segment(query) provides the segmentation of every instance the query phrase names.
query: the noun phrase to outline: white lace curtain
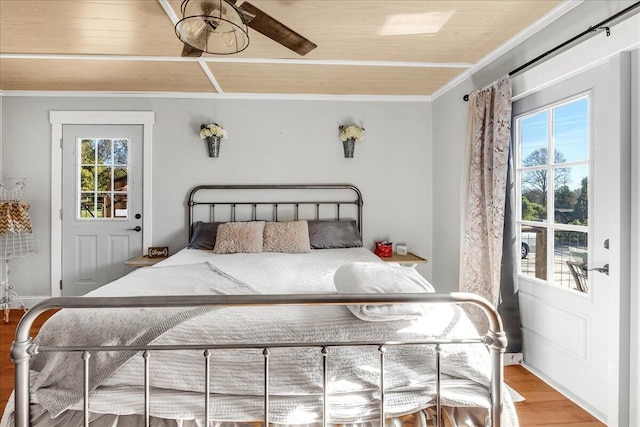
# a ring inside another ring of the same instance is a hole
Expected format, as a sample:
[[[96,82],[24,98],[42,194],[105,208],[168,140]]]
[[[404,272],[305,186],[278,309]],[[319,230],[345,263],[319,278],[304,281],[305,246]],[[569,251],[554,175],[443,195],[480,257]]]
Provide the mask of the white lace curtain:
[[[500,293],[500,276],[503,241],[505,199],[508,164],[511,118],[511,82],[509,76],[505,76],[484,89],[474,91],[469,94],[469,113],[467,133],[466,177],[463,182],[467,185],[463,192],[462,208],[464,217],[461,247],[460,278],[460,291],[477,293],[486,298],[497,307]],[[471,316],[486,328],[487,324],[478,311],[471,310]]]

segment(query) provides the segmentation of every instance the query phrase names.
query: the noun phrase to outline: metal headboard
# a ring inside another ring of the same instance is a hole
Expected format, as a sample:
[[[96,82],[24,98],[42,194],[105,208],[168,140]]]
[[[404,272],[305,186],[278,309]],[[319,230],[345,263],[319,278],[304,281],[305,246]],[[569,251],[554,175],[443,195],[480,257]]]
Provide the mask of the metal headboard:
[[[356,186],[349,184],[286,184],[282,185],[266,184],[240,184],[238,185],[202,185],[194,187],[189,193],[188,206],[189,240],[191,240],[195,220],[194,209],[199,206],[207,206],[209,210],[207,220],[215,223],[216,208],[228,207],[227,213],[230,220],[235,221],[238,207],[247,207],[251,209],[249,218],[243,218],[243,220],[259,220],[278,221],[280,208],[285,207],[291,210],[293,220],[304,219],[320,219],[321,207],[334,206],[335,209],[331,219],[341,219],[341,205],[356,206],[356,219],[358,230],[362,236],[362,216],[363,200],[361,192]],[[286,193],[295,197],[304,192],[304,198],[289,199],[285,198],[274,201],[249,201],[243,200],[239,197],[239,192],[244,192],[248,190],[269,190],[268,195],[281,197]],[[313,218],[299,218],[300,206],[315,206]],[[270,218],[258,217],[259,207],[270,207]],[[314,199],[315,195],[333,196],[330,198]],[[219,192],[216,195],[216,190],[231,190]],[[222,198],[231,196],[231,200]],[[299,190],[296,194],[295,190]]]

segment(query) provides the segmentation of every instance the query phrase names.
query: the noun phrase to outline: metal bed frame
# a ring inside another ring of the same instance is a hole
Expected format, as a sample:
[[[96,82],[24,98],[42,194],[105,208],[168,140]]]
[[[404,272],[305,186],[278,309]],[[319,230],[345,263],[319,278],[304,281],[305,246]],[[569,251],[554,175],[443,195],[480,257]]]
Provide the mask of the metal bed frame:
[[[264,360],[264,378],[263,389],[264,409],[263,422],[266,427],[269,423],[269,361],[270,349],[299,347],[318,348],[323,368],[323,426],[327,427],[327,361],[333,347],[354,346],[376,346],[379,354],[380,364],[380,425],[384,427],[385,413],[384,367],[386,347],[406,345],[434,345],[436,354],[436,422],[438,427],[442,426],[441,385],[441,350],[443,345],[464,343],[484,345],[490,350],[491,376],[490,389],[492,426],[500,427],[501,421],[503,386],[503,356],[507,342],[501,319],[494,307],[485,298],[469,293],[431,294],[402,293],[398,294],[355,294],[221,295],[128,297],[62,297],[48,299],[36,305],[27,312],[19,322],[11,349],[11,357],[15,365],[15,426],[20,427],[30,427],[30,361],[32,356],[44,352],[78,352],[83,360],[84,377],[83,400],[84,425],[89,426],[89,371],[92,352],[113,351],[135,351],[140,353],[144,360],[144,411],[145,425],[150,426],[150,414],[149,401],[150,389],[149,368],[154,351],[203,350],[203,374],[205,378],[204,402],[205,426],[210,424],[210,357],[213,351],[223,349],[261,349]],[[387,304],[470,304],[480,308],[487,317],[490,326],[486,336],[455,339],[434,339],[411,342],[403,341],[359,342],[249,343],[240,345],[218,344],[214,342],[190,345],[96,346],[92,347],[72,346],[46,346],[36,344],[30,337],[30,331],[34,321],[40,314],[52,309],[79,309],[83,308],[102,309],[129,307],[156,308],[216,306],[220,307],[243,306]],[[213,217],[214,205],[230,205],[232,218],[239,203],[227,202],[196,201],[194,197],[201,190],[275,190],[346,189],[355,192],[355,199],[326,202],[290,201],[251,203],[253,220],[256,215],[257,205],[272,205],[274,218],[278,217],[278,206],[284,204],[293,206],[297,218],[299,204],[333,204],[337,206],[337,218],[340,218],[340,205],[351,204],[357,207],[358,224],[361,230],[362,210],[362,197],[360,191],[352,185],[257,185],[245,186],[227,185],[194,187],[189,196],[189,235],[194,217],[193,207],[200,205],[209,205]]]
[[[227,207],[230,221],[239,220],[237,211],[239,207],[247,206],[251,208],[249,217],[241,220],[258,220],[258,207],[265,206],[271,207],[271,217],[265,220],[278,221],[282,207],[290,209],[286,212],[292,220],[300,220],[300,206],[311,206],[315,208],[313,218],[303,218],[321,220],[321,206],[335,206],[335,212],[331,219],[342,219],[342,205],[356,207],[356,222],[359,231],[362,235],[362,221],[363,201],[362,194],[356,186],[349,184],[301,184],[271,185],[265,184],[263,185],[202,185],[195,187],[190,191],[188,200],[189,212],[189,239],[191,239],[196,216],[195,208],[204,206],[208,207],[208,221],[214,222],[216,217],[216,208]],[[297,199],[282,199],[278,201],[243,201],[199,200],[199,193],[205,193],[210,190],[219,192],[229,190],[234,192],[258,190],[274,190],[282,194],[287,193]],[[301,193],[307,193],[311,191],[316,195],[315,190],[328,190],[332,191],[343,190],[347,193],[352,193],[350,197],[344,195],[338,200],[334,198],[322,200],[300,199]]]

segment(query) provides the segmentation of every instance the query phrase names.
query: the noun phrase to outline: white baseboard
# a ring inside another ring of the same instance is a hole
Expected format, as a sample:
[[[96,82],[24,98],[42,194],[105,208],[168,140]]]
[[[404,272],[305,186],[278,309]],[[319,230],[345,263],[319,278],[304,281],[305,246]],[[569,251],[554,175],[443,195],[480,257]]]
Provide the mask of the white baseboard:
[[[28,308],[32,307],[38,303],[47,299],[51,298],[51,296],[24,296],[20,295],[19,300]],[[10,308],[15,309],[20,309],[21,307],[17,300],[12,300],[10,304]]]
[[[549,378],[539,371],[525,362],[524,360],[521,365],[544,382],[587,412],[606,425],[607,424],[606,415],[597,410],[583,400],[578,397],[556,382]]]

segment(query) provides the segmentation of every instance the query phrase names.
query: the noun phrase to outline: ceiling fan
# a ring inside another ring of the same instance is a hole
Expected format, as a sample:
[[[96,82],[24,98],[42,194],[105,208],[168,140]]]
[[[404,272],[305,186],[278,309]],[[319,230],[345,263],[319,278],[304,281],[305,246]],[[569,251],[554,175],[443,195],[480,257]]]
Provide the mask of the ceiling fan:
[[[248,26],[300,55],[305,55],[318,46],[245,0],[238,7],[235,0],[184,0],[181,6],[182,18],[176,23],[175,30],[178,37],[184,44],[182,56],[200,57],[203,52],[222,55],[234,54],[246,49],[249,43]]]

